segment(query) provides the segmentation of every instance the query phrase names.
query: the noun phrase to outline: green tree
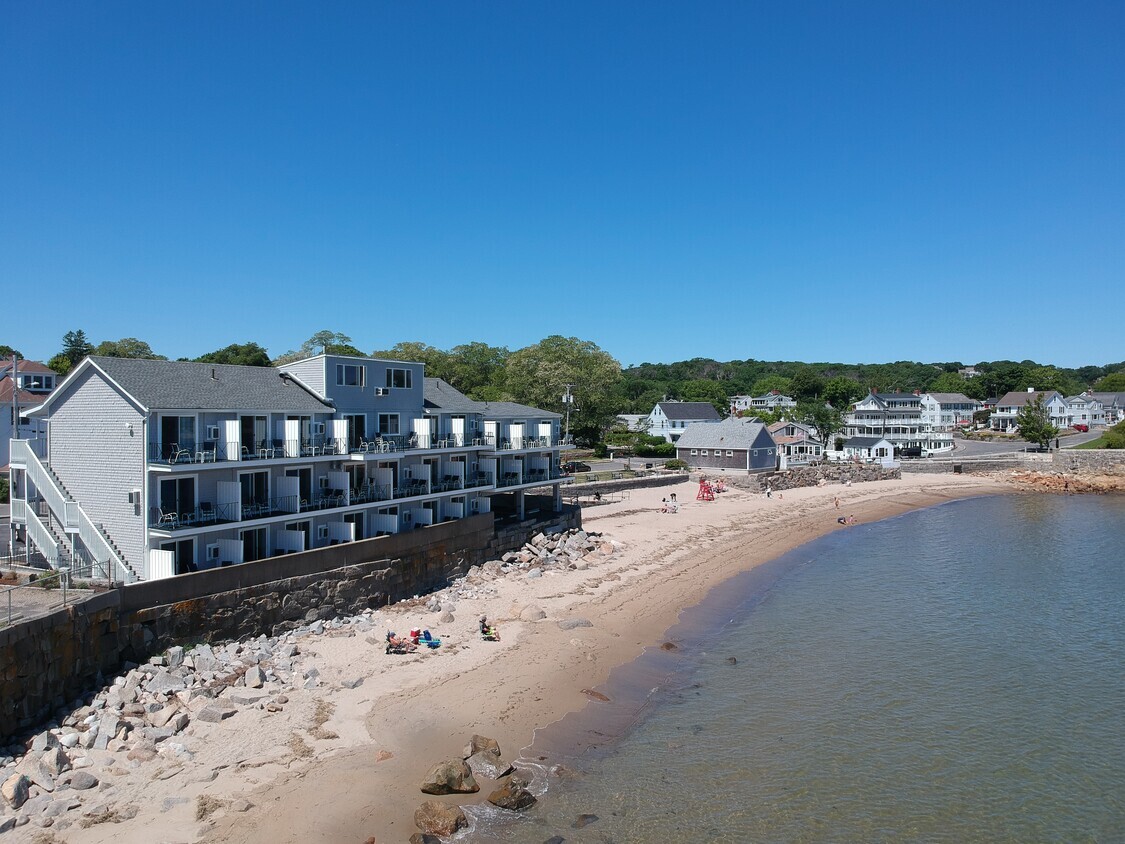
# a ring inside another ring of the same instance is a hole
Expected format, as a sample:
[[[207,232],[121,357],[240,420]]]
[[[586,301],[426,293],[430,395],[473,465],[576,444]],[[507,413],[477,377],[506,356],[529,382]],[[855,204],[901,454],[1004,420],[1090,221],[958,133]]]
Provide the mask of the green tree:
[[[792,386],[791,379],[785,377],[780,375],[773,374],[758,378],[753,384],[749,391],[752,396],[761,396],[775,390],[784,395],[791,395]]]
[[[363,352],[351,344],[352,338],[342,333],[323,330],[317,332],[301,344],[300,349],[287,351],[274,360],[275,365],[289,363],[322,354],[334,354],[361,357],[365,356]]]
[[[1050,422],[1049,414],[1044,393],[1038,393],[1017,412],[1016,422],[1020,436],[1027,441],[1045,448],[1058,435],[1059,429]]]
[[[0,359],[10,359],[14,353],[17,358],[24,359],[24,357],[21,352],[10,346],[5,344],[0,344]]]
[[[47,366],[61,376],[65,376],[69,373],[73,366],[68,356],[65,353],[61,352],[48,359]]]
[[[682,401],[711,403],[722,416],[728,415],[730,410],[729,395],[725,383],[706,379],[694,379],[682,383],[678,391],[678,396]]]
[[[69,331],[63,336],[63,348],[61,354],[65,356],[70,365],[67,370],[78,364],[85,357],[93,353],[94,348],[87,338],[83,330]]]
[[[602,432],[614,419],[618,411],[616,398],[618,385],[622,377],[620,363],[593,342],[553,335],[533,345],[512,353],[506,361],[504,373],[504,390],[511,400],[547,410],[565,413],[563,398],[569,383],[573,399],[570,415],[570,430],[576,440],[590,445],[601,439]]]
[[[928,387],[927,392],[940,393],[961,393],[963,394],[968,385],[967,379],[965,379],[956,372],[944,372],[934,379]]]
[[[497,400],[503,391],[505,366],[507,360],[511,354],[507,348],[490,346],[482,342],[472,342],[456,346],[449,352],[450,373],[447,379],[452,385],[476,400]]]
[[[816,429],[817,435],[824,444],[826,449],[832,449],[832,436],[844,428],[844,417],[841,410],[821,402],[807,402],[798,406],[796,418],[805,424],[810,425]]]
[[[1095,386],[1095,390],[1102,392],[1125,392],[1125,372],[1116,372],[1106,375],[1098,380]]]
[[[791,379],[792,396],[798,400],[810,401],[820,397],[825,387],[825,380],[810,366],[800,366]]]
[[[1066,396],[1075,394],[1082,391],[1082,385],[1077,382],[1055,367],[1050,366],[1028,368],[1025,378],[1016,389],[1026,389],[1030,388],[1040,391],[1057,391]]]
[[[834,407],[842,409],[848,406],[862,397],[866,392],[863,386],[851,378],[840,376],[829,378],[825,383],[822,395],[823,399]]]
[[[266,349],[255,342],[249,342],[244,344],[233,344],[218,350],[203,355],[195,359],[197,362],[265,367],[271,365],[271,360]]]
[[[155,354],[147,342],[134,338],[124,338],[116,341],[103,341],[95,348],[91,354],[107,357],[123,358],[166,360],[164,356]]]

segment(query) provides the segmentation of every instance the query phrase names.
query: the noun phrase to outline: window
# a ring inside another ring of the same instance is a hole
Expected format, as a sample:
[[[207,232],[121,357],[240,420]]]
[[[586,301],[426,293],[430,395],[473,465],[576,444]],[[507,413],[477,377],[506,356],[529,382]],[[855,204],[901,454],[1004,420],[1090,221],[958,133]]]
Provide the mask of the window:
[[[378,415],[378,432],[382,434],[394,435],[399,433],[399,414],[384,414],[382,413]]]
[[[729,457],[733,457],[733,450],[727,450],[726,452],[726,456]]]
[[[412,387],[412,370],[406,369],[392,369],[390,368],[386,370],[386,382],[385,386],[388,388],[403,388],[408,389]]]
[[[366,367],[356,364],[337,364],[336,370],[337,386],[365,387],[366,383]]]
[[[269,556],[267,531],[265,527],[256,529],[240,531],[243,547],[243,562],[249,562],[264,558]]]
[[[692,449],[690,453],[693,456],[698,456],[698,450],[696,449]]]
[[[707,449],[704,449],[700,450],[700,456],[709,456],[709,452]]]

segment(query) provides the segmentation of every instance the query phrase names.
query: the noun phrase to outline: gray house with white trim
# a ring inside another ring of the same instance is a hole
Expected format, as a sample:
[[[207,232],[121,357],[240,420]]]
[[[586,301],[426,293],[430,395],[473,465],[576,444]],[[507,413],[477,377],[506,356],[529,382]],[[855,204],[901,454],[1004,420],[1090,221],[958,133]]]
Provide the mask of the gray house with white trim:
[[[647,428],[650,435],[662,437],[669,442],[675,443],[689,425],[700,423],[719,423],[722,418],[714,405],[708,402],[690,402],[667,401],[657,403],[649,415]]]
[[[776,471],[778,463],[778,446],[767,427],[762,423],[737,417],[732,417],[713,424],[691,424],[678,439],[677,446],[677,457],[694,469],[704,469],[716,471],[753,472]]]

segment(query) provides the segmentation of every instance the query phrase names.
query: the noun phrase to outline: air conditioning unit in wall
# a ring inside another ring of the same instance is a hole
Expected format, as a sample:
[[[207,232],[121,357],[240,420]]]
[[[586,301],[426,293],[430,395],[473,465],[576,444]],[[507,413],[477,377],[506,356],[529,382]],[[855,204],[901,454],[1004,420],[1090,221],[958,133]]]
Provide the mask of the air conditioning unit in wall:
[[[376,387],[374,391],[374,396],[387,396],[389,393],[389,389],[380,387]]]
[[[208,560],[215,560],[219,559],[220,553],[220,546],[217,544],[208,544],[206,550],[206,556]]]
[[[216,425],[209,425],[207,428],[207,440],[217,441],[220,437],[220,428]]]
[[[315,435],[323,435],[325,432],[325,424],[322,422],[315,422],[311,424],[312,433]]]

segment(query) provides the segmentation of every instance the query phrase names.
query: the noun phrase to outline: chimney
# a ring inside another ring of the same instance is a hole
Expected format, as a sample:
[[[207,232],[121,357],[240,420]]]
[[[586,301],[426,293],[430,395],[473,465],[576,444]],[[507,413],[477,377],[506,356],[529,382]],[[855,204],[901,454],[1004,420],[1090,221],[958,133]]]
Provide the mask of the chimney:
[[[216,370],[213,366],[211,369],[211,376],[210,376],[212,380],[217,380]]]

